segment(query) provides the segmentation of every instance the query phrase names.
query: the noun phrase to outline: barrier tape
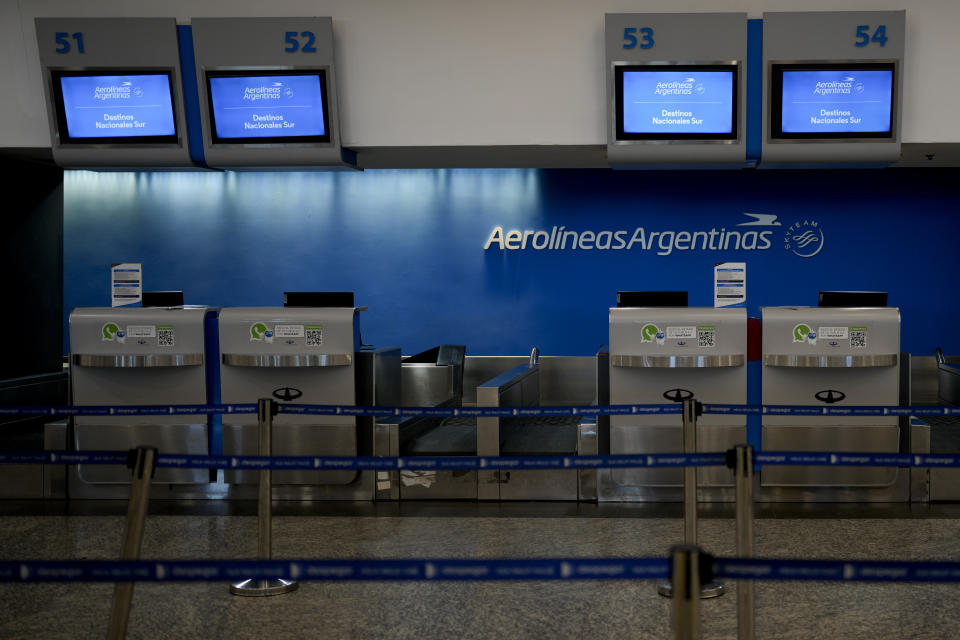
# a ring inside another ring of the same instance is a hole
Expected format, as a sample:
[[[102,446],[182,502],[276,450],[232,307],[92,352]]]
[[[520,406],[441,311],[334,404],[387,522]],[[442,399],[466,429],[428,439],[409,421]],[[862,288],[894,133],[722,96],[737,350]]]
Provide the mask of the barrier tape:
[[[590,406],[492,407],[385,407],[342,405],[277,404],[279,413],[298,415],[367,416],[384,418],[391,417],[407,418],[416,417],[491,417],[512,418],[535,417],[591,417],[603,415],[661,415],[682,413],[682,405],[678,403],[657,405],[638,404]],[[960,416],[960,407],[922,406],[815,406],[703,404],[703,413],[722,415],[745,415],[858,416]],[[103,416],[257,414],[257,404],[221,404],[215,405],[74,406],[66,407],[28,406],[0,406],[0,416]]]
[[[664,579],[668,577],[669,560],[664,558],[609,559],[566,558],[550,559],[459,560],[441,559],[383,560],[237,560],[41,561],[0,561],[0,582],[233,582],[246,579],[267,579],[278,578],[302,581],[454,581]]]
[[[182,454],[158,454],[155,465],[159,468],[254,470],[435,470],[528,470],[712,466],[727,466],[727,452],[690,454],[644,454],[540,456],[384,457],[274,456],[217,456]],[[925,467],[948,468],[960,467],[960,455],[927,454],[784,452],[756,452],[753,460],[762,466],[789,466],[806,465],[880,467]],[[0,464],[81,464],[126,465],[129,452],[103,451],[45,451],[41,452],[0,452]]]
[[[726,464],[726,453],[707,453],[703,454],[657,454],[590,456],[494,456],[472,457],[361,457],[275,456],[221,456],[158,454],[155,465],[159,468],[199,468],[241,470],[395,470],[399,469],[420,470],[462,470],[577,469],[705,466],[721,466]],[[126,465],[128,458],[128,452],[96,451],[83,452],[69,451],[48,451],[44,452],[0,452],[0,464],[83,464]]]
[[[122,406],[80,406],[58,407],[30,406],[0,406],[0,416],[129,416],[152,415],[201,415],[224,414],[256,414],[258,410],[257,404],[221,404],[217,405],[162,405]]]
[[[875,582],[960,582],[960,562],[853,561],[827,560],[784,560],[745,558],[715,558],[714,575],[718,578],[764,580],[807,580]]]
[[[669,579],[670,560],[666,558],[606,559],[600,558],[536,559],[453,560],[447,559],[366,560],[151,560],[125,561],[79,560],[17,560],[0,562],[0,583],[61,582],[232,582],[241,580],[279,578],[302,581],[407,581],[626,580]],[[712,570],[715,578],[758,580],[960,583],[960,562],[792,560],[745,558],[714,558]]]

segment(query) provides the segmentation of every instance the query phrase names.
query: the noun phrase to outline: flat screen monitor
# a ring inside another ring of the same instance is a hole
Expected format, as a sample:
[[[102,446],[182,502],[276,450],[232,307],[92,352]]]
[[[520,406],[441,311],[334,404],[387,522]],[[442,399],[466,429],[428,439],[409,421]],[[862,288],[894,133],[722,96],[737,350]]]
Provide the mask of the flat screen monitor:
[[[736,140],[738,136],[738,68],[736,64],[726,65],[640,65],[615,67],[616,103],[616,140]]]
[[[688,292],[684,291],[618,291],[617,296],[617,307],[688,307]]]
[[[818,298],[818,307],[887,307],[888,292],[866,291],[820,291]]]
[[[330,141],[329,121],[325,70],[308,71],[232,72],[210,71],[206,73],[212,141],[219,144],[312,143]]]
[[[891,63],[831,64],[810,65],[796,64],[772,64],[771,105],[771,137],[782,139],[824,138],[829,139],[858,138],[889,138],[893,136],[895,97],[895,65]]]
[[[117,70],[95,72],[87,70],[74,71],[54,70],[51,74],[60,143],[133,144],[178,143],[176,120],[174,113],[171,71]]]
[[[184,306],[184,296],[183,291],[175,290],[177,291],[142,291],[142,307],[180,307]]]
[[[354,292],[284,292],[284,307],[354,307]]]

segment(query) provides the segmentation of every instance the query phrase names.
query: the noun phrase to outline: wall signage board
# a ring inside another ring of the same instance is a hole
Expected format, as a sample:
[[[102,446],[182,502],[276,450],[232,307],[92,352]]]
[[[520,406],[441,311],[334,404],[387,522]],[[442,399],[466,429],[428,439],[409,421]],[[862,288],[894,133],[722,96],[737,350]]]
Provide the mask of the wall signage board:
[[[624,168],[659,168],[679,165],[696,166],[742,166],[745,159],[747,17],[745,13],[712,13],[664,14],[606,14],[605,33],[607,70],[608,160],[612,166]]]
[[[261,18],[193,19],[192,24],[205,157],[209,165],[221,168],[300,168],[342,165],[333,42],[332,19],[328,17],[310,18]]]
[[[886,164],[899,159],[905,11],[879,11],[875,12],[837,12],[765,13],[763,31],[764,69],[762,166],[811,166],[826,163],[861,164]]]
[[[176,23],[172,18],[127,19],[123,18],[37,18],[36,26],[54,158],[61,166],[94,168],[130,166],[144,168],[191,167],[188,147]]]

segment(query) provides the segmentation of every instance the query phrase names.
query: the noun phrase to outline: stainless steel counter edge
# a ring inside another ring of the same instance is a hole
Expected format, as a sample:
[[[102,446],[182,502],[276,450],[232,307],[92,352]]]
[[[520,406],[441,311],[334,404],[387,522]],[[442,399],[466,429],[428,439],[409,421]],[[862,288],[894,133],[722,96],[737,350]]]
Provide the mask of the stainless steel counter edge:
[[[881,367],[895,366],[898,362],[898,354],[854,355],[811,355],[789,354],[765,354],[763,360],[765,366],[804,368],[848,368]]]
[[[744,354],[706,355],[636,355],[610,354],[610,365],[617,367],[656,368],[715,368],[744,366],[746,359]]]
[[[89,367],[114,368],[143,368],[197,366],[203,364],[203,353],[191,353],[189,354],[129,354],[102,355],[90,354],[73,354],[71,361],[73,365]]]
[[[222,354],[222,361],[225,365],[247,367],[326,367],[347,366],[353,362],[353,354]]]

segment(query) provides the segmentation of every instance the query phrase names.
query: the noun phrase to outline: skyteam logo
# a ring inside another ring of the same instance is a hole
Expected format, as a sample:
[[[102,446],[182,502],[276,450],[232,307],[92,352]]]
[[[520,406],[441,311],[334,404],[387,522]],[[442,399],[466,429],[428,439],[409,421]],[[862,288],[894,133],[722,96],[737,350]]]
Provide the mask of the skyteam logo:
[[[824,246],[824,234],[823,229],[819,222],[814,220],[797,221],[786,230],[784,238],[784,248],[796,255],[803,258],[810,258],[818,254]]]

